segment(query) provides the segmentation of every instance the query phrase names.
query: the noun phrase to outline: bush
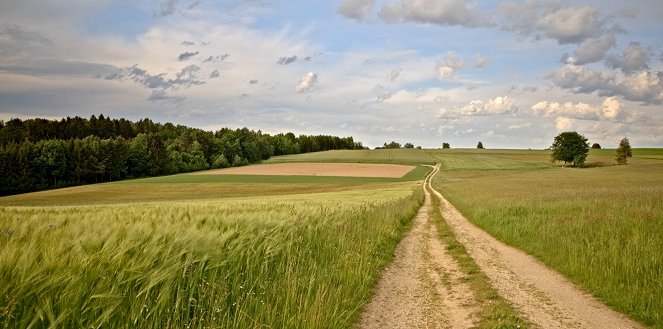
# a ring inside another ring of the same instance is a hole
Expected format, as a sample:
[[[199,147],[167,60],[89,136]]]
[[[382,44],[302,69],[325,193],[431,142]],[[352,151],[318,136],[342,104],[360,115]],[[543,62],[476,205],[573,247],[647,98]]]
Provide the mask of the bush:
[[[601,149],[601,148],[600,144],[596,143],[594,143],[593,145],[592,143],[591,149]]]

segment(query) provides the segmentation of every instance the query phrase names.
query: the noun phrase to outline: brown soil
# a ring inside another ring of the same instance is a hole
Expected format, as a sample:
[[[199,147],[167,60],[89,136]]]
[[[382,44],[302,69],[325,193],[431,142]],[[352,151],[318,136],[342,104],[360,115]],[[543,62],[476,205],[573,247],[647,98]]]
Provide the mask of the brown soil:
[[[387,164],[336,163],[282,163],[280,164],[275,164],[253,165],[241,167],[237,167],[200,172],[200,174],[222,174],[245,175],[283,175],[306,176],[334,176],[357,177],[375,177],[400,178],[412,170],[414,166]]]
[[[462,272],[438,237],[436,229],[429,219],[430,196],[426,190],[426,201],[414,220],[413,228],[398,245],[393,263],[384,271],[371,300],[366,306],[356,327],[360,329],[373,328],[470,328],[478,322],[480,315],[476,300],[469,286],[463,282]],[[442,214],[470,255],[485,274],[502,297],[506,299],[536,328],[643,328],[639,324],[612,310],[531,256],[515,248],[507,246],[472,224],[460,213],[438,192],[430,188],[442,200]],[[424,183],[430,187],[430,178],[438,172],[437,166]]]

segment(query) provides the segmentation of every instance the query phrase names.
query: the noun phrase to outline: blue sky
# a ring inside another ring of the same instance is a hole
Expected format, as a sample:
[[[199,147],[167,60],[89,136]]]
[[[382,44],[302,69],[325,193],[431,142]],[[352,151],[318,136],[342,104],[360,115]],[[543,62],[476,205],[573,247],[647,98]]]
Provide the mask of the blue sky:
[[[40,117],[55,118],[101,114],[137,120],[144,117],[211,130],[227,127],[246,127],[271,133],[351,135],[373,148],[391,140],[438,148],[444,140],[454,147],[474,147],[480,140],[487,148],[546,148],[558,132],[575,130],[606,147],[614,147],[627,135],[634,147],[663,146],[663,22],[663,4],[659,1],[560,1],[372,0],[292,1],[240,0],[218,1],[194,0],[96,1],[4,0],[0,5],[0,119]]]

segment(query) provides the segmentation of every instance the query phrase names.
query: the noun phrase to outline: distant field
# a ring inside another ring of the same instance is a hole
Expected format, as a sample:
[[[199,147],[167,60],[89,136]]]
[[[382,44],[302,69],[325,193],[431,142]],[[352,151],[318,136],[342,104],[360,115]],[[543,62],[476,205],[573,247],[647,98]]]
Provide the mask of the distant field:
[[[660,235],[663,229],[663,149],[635,149],[628,166],[613,166],[615,150],[592,150],[588,159],[589,168],[564,168],[549,164],[549,151],[507,150],[452,150],[433,150],[430,154],[441,161],[443,170],[434,181],[434,185],[472,221],[495,236],[532,254],[586,288],[611,306],[655,328],[663,328],[663,242]]]
[[[303,162],[347,162],[370,163],[388,163],[412,165],[427,164],[431,165],[435,164],[435,160],[428,155],[424,150],[416,149],[377,149],[375,150],[341,150],[292,155],[273,157],[263,163]]]

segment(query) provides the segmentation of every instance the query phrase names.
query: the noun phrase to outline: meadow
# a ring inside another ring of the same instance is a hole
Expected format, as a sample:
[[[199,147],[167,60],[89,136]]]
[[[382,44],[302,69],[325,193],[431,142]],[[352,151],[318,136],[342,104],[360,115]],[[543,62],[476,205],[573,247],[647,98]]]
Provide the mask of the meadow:
[[[614,166],[614,150],[592,150],[587,160],[589,168],[563,168],[556,164],[550,164],[548,151],[508,150],[436,150],[429,153],[441,162],[442,170],[433,181],[434,187],[444,194],[469,220],[501,240],[526,251],[562,273],[614,308],[649,326],[663,329],[663,240],[660,235],[663,230],[663,149],[635,149],[627,166]]]
[[[379,274],[393,256],[393,251],[423,201],[421,181],[431,168],[419,166],[402,178],[221,175],[185,174],[59,189],[0,198],[0,291],[0,328],[42,328],[65,327],[110,328],[350,328],[368,299]],[[392,157],[398,151],[379,154]],[[408,151],[402,158],[413,158]]]

